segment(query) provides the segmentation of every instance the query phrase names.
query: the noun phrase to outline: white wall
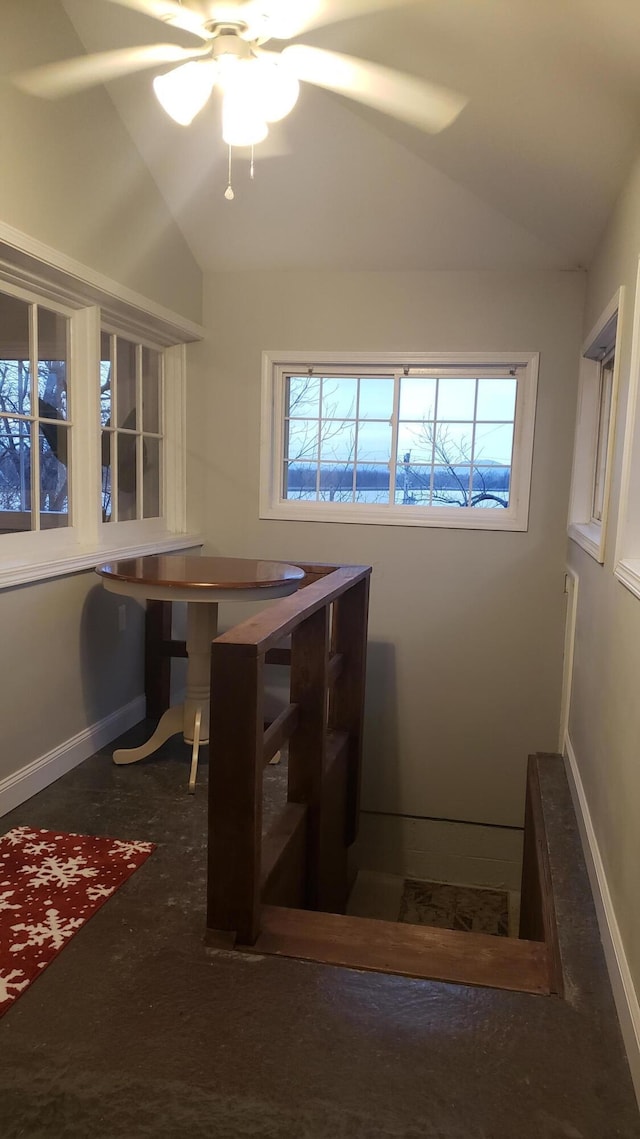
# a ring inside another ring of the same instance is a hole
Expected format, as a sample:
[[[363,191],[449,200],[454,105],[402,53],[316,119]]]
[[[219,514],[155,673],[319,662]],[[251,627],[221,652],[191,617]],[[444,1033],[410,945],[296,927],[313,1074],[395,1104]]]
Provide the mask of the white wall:
[[[197,321],[201,314],[201,274],[104,91],[95,91],[78,98],[51,104],[25,95],[4,83],[0,105],[0,134],[2,138],[2,177],[0,181],[0,219],[159,303]],[[0,691],[0,812],[3,808],[3,781],[118,710],[142,693],[142,626],[140,606],[127,600],[127,632],[118,634],[117,598],[107,595],[92,572],[0,592],[3,670]],[[33,36],[38,32],[40,52],[49,49],[52,58],[77,55],[82,47],[58,4],[48,0],[3,0],[0,68],[3,74],[31,65]]]
[[[200,320],[201,273],[103,87],[91,89],[75,97],[52,101],[23,94],[11,82],[3,82],[0,106],[0,133],[2,140],[2,177],[0,181],[0,219],[193,320]],[[34,65],[33,43],[37,36],[38,63],[83,54],[84,49],[57,0],[3,0],[0,45],[0,78]]]
[[[602,240],[589,274],[584,329],[586,334],[619,286],[626,285],[624,322],[618,334],[621,365],[614,466],[605,563],[600,566],[573,542],[569,542],[569,564],[579,578],[575,655],[569,726],[570,742],[581,779],[612,904],[636,992],[640,992],[640,907],[638,903],[638,867],[640,863],[640,702],[637,696],[640,673],[640,602],[613,577],[615,535],[621,476],[623,434],[630,366],[632,320],[640,242],[640,164],[638,160]]]
[[[527,753],[557,748],[563,630],[565,531],[584,282],[581,273],[247,273],[211,275],[205,279],[205,322],[212,332],[208,342],[193,349],[200,362],[201,388],[192,394],[199,418],[191,423],[192,496],[206,488],[202,525],[209,553],[373,564],[364,808],[372,810],[521,826]],[[538,350],[541,357],[530,524],[527,534],[258,520],[261,350],[302,349],[470,351]]]

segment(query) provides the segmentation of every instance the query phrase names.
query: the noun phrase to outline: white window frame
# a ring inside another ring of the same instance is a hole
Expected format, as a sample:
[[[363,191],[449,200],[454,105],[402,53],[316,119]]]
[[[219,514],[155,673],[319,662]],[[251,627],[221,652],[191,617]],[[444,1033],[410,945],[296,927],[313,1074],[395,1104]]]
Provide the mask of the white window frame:
[[[130,434],[142,439],[156,436],[160,441],[160,466],[162,477],[160,488],[160,517],[165,518],[166,483],[165,470],[167,458],[171,461],[174,456],[175,447],[171,447],[167,455],[167,424],[164,406],[165,402],[164,395],[166,385],[165,374],[168,350],[163,350],[158,344],[139,336],[134,339],[130,336],[124,337],[117,329],[102,320],[101,331],[110,337],[114,335],[119,339],[124,339],[135,345],[137,374],[136,383],[136,408],[139,412],[136,428],[130,431],[114,424],[108,431],[112,434]],[[143,422],[143,404],[139,357],[143,348],[151,349],[160,354],[161,386],[160,424],[157,432],[146,431]],[[115,534],[128,532],[126,528],[131,521],[140,526],[153,529],[153,523],[157,522],[156,518],[145,519],[140,516],[134,520],[122,521],[103,521],[101,525],[108,526]],[[139,446],[136,451],[136,512],[141,511],[143,488],[143,450]],[[117,496],[118,473],[116,465],[111,474],[112,485]],[[114,397],[117,401],[117,380]],[[172,425],[168,425],[170,438]]]
[[[624,295],[622,286],[611,300],[590,331],[583,344],[581,352],[578,399],[568,525],[568,535],[600,564],[604,564],[615,439],[617,405],[620,369],[620,343]],[[611,384],[604,469],[598,472],[599,455],[599,437],[601,433],[601,409],[603,363],[610,355],[615,352]],[[601,481],[601,518],[594,517],[594,495],[597,476]]]
[[[640,402],[637,397],[640,384],[640,259],[637,270],[632,337],[621,474],[621,480],[614,564],[615,577],[632,593],[640,599]]]
[[[0,223],[0,289],[42,304],[53,303],[70,318],[70,356],[68,367],[72,406],[69,477],[71,518],[68,527],[0,535],[0,589],[80,571],[115,557],[124,558],[200,545],[200,536],[186,532],[186,343],[204,337],[203,328],[127,289],[19,231]],[[103,524],[101,513],[101,478],[99,373],[101,321],[121,335],[162,351],[164,362],[164,464],[162,494],[164,517]]]
[[[37,304],[39,308],[46,308],[63,316],[69,321],[67,340],[66,370],[68,378],[70,368],[73,310],[65,305],[57,303],[50,298],[45,299],[10,282],[2,281],[0,274],[0,291],[21,300],[27,305]],[[26,550],[33,548],[35,536],[53,531],[42,527],[40,515],[40,488],[37,480],[31,489],[31,507],[27,514],[29,518],[36,517],[37,530],[20,530],[13,534],[0,534],[0,539],[10,537],[15,540],[15,547],[23,545]],[[71,394],[66,419],[60,421],[63,428],[68,433],[67,438],[72,444],[74,436],[73,408],[73,387],[70,383]],[[71,514],[71,479],[68,475],[68,495],[70,502],[70,512],[67,526],[51,528],[57,533],[61,547],[68,543],[68,532],[72,523]],[[2,511],[2,522],[15,518],[19,512]],[[40,360],[29,358],[30,369],[37,369]],[[40,418],[38,411],[33,406],[31,415],[36,419]],[[29,333],[29,351],[31,354],[33,329]],[[73,470],[73,455],[69,450],[69,467]],[[10,345],[11,352],[20,352],[18,345]],[[23,415],[7,416],[25,422]],[[50,537],[49,544],[56,545],[55,538]]]
[[[298,352],[269,350],[262,353],[260,517],[266,519],[471,529],[525,531],[528,527],[530,490],[539,354],[534,352],[496,353],[414,353]],[[502,509],[489,510],[476,507],[406,506],[395,504],[363,504],[302,501],[282,497],[282,468],[285,407],[285,377],[295,369],[306,375],[310,368],[320,371],[324,368],[342,369],[348,367],[360,370],[380,369],[389,374],[414,370],[413,375],[433,369],[454,374],[456,370],[491,370],[504,374],[514,370],[518,380],[509,507]]]

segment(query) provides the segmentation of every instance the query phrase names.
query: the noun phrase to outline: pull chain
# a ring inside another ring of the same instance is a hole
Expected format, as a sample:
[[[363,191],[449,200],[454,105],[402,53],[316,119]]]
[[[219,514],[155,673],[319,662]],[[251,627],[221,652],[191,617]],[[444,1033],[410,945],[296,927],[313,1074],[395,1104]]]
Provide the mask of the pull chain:
[[[224,194],[225,199],[229,201],[233,200],[235,196],[233,188],[232,189],[231,178],[232,150],[232,146],[229,146],[228,167],[228,184]]]
[[[251,149],[250,169],[249,173],[250,179],[253,180],[254,178],[254,147],[252,144]]]

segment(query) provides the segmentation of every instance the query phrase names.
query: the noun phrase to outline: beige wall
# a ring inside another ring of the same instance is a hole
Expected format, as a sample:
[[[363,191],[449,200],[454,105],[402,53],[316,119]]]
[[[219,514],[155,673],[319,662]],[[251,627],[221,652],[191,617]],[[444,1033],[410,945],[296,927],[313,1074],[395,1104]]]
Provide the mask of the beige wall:
[[[199,417],[191,422],[192,497],[205,488],[203,530],[210,553],[373,564],[364,806],[368,809],[515,825],[522,823],[524,769],[528,752],[557,747],[563,625],[563,580],[566,518],[584,282],[582,273],[440,273],[211,274],[205,281],[205,321],[211,332],[209,341],[193,350],[201,365],[201,389],[191,395]],[[261,350],[304,349],[469,351],[537,350],[541,353],[530,526],[528,533],[489,533],[451,530],[258,520]]]
[[[142,642],[142,608],[135,602],[108,593],[93,571],[0,592],[0,621],[5,649],[1,692],[2,746],[0,750],[0,780],[54,749],[124,705],[143,691]],[[127,632],[118,633],[118,604],[126,604]]]
[[[198,321],[201,315],[201,274],[104,91],[88,93],[86,97],[51,104],[23,95],[7,84],[3,86],[0,114],[3,165],[0,183],[0,219],[159,303]],[[141,610],[135,603],[107,595],[92,572],[0,592],[3,667],[0,691],[0,781],[122,707],[142,692]],[[49,49],[52,57],[77,54],[82,49],[59,5],[48,0],[2,0],[1,72],[19,69],[32,63],[32,41],[37,28],[40,52]],[[117,600],[128,606],[127,632],[118,633]]]
[[[9,82],[3,83],[0,107],[0,135],[2,139],[2,177],[0,181],[0,219],[175,311],[199,322],[201,313],[201,273],[104,89],[91,89],[79,96],[53,101],[27,96]],[[61,6],[54,0],[3,0],[0,45],[0,78],[33,65],[33,43],[37,32],[38,63],[83,54],[84,50]]]
[[[640,863],[640,768],[639,761],[640,711],[637,682],[640,675],[640,602],[613,577],[615,535],[621,474],[623,437],[630,364],[632,320],[640,242],[640,160],[634,169],[602,241],[589,275],[584,331],[588,331],[620,285],[626,285],[624,321],[619,333],[621,369],[609,529],[604,566],[597,563],[573,542],[569,542],[569,564],[579,577],[575,657],[569,728],[570,739],[581,776],[613,904],[636,989],[640,989],[640,908],[638,904],[638,867]]]

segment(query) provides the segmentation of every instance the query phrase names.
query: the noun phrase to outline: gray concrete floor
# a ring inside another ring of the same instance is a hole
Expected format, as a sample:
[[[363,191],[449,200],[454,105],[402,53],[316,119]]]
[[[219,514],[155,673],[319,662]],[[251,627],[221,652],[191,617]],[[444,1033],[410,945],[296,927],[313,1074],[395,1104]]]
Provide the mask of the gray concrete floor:
[[[572,923],[562,945],[569,996],[564,1000],[404,979],[287,960],[209,951],[204,946],[206,767],[194,798],[187,794],[188,750],[171,741],[158,756],[130,768],[115,768],[105,750],[3,819],[2,832],[20,824],[155,841],[159,849],[84,927],[0,1021],[0,1136],[4,1139],[210,1139],[640,1139],[640,1121],[623,1053],[563,778],[553,773],[549,787],[550,813],[559,838],[555,874],[561,911]],[[282,776],[270,769],[269,811],[282,791]],[[145,737],[143,725],[125,737],[130,744]]]

